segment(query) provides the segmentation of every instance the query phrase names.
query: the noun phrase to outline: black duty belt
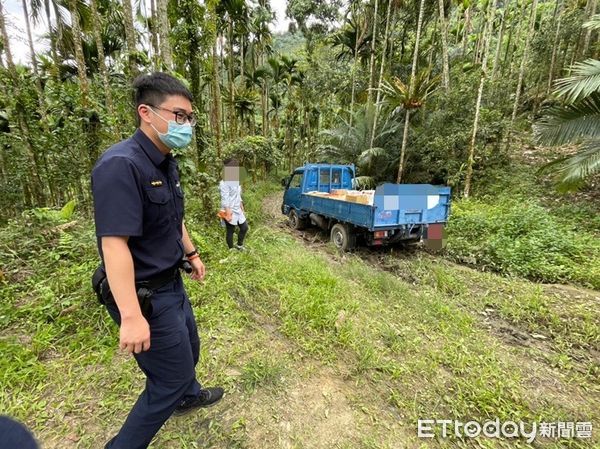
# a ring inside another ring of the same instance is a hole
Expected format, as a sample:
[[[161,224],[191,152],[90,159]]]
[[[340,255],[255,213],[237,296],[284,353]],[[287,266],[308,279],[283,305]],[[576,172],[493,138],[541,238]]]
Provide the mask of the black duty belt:
[[[193,270],[188,261],[182,260],[178,265],[169,269],[163,271],[147,280],[139,281],[135,283],[138,298],[141,310],[144,316],[149,319],[152,314],[152,309],[151,298],[154,291],[179,278],[179,268],[189,273]],[[104,268],[101,264],[92,275],[92,285],[95,292],[100,303],[104,305],[115,304],[115,302],[109,287]]]
[[[158,289],[175,280],[179,277],[179,264],[178,266],[165,270],[147,280],[139,281],[136,282],[136,288],[146,288],[152,290]]]

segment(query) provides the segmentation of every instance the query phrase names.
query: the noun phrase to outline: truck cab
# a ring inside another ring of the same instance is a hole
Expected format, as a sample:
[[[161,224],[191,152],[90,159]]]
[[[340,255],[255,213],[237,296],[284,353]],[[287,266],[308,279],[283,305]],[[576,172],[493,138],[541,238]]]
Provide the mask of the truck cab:
[[[305,166],[296,168],[292,174],[282,180],[282,185],[285,189],[281,212],[285,215],[289,215],[291,210],[295,210],[302,219],[306,218],[304,212],[301,207],[301,194],[310,191],[325,192],[329,192],[335,189],[352,189],[354,184],[353,180],[355,176],[355,165],[329,164],[306,164]]]

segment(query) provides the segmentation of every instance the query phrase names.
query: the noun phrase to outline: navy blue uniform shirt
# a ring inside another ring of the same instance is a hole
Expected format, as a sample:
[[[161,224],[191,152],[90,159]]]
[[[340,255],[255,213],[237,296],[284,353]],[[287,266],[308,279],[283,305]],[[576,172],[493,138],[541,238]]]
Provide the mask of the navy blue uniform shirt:
[[[184,211],[183,191],[180,184],[176,161],[169,153],[166,157],[139,128],[131,138],[117,143],[105,152],[98,160],[92,172],[92,186],[96,231],[99,252],[102,259],[101,236],[129,236],[128,245],[133,258],[136,281],[146,280],[165,270],[175,267],[183,257],[182,226]]]

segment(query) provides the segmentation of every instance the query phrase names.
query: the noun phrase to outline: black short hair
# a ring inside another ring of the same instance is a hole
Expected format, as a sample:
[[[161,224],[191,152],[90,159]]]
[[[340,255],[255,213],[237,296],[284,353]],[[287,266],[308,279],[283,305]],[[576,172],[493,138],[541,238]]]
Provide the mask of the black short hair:
[[[240,165],[239,161],[237,159],[233,158],[228,158],[223,161],[223,165],[227,167],[239,167]]]
[[[185,97],[192,103],[193,97],[189,89],[178,79],[173,76],[163,72],[153,72],[155,73],[140,75],[133,81],[134,95],[134,103],[136,110],[140,104],[147,104],[157,106],[164,102],[166,97],[175,95]],[[136,112],[137,119],[139,123],[139,117]]]

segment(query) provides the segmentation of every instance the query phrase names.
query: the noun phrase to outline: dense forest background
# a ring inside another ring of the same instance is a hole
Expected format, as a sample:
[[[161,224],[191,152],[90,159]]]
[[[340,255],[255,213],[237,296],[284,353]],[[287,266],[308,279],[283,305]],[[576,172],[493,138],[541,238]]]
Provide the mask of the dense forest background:
[[[290,169],[308,160],[356,163],[364,186],[382,181],[446,183],[454,187],[454,193],[468,196],[501,170],[510,171],[513,157],[530,151],[533,142],[564,147],[541,162],[559,161],[545,169],[567,189],[585,186],[599,166],[598,142],[600,68],[596,0],[414,1],[389,0],[353,1],[288,0],[286,14],[291,20],[287,34],[275,35],[271,31],[275,16],[268,1],[221,0],[155,0],[149,2],[109,0],[21,0],[27,36],[11,36],[4,14],[0,9],[0,215],[4,220],[32,207],[61,207],[72,199],[85,209],[90,207],[89,173],[99,154],[115,142],[131,134],[135,125],[129,84],[137,74],[158,70],[170,71],[185,80],[193,92],[198,119],[193,146],[177,154],[188,189],[205,198],[205,208],[213,208],[207,191],[219,178],[219,160],[234,153],[240,157],[255,180],[276,169]],[[16,65],[10,42],[18,38],[27,39],[32,59],[25,65]],[[43,39],[49,51],[39,52],[30,29],[42,26],[50,27]]]

